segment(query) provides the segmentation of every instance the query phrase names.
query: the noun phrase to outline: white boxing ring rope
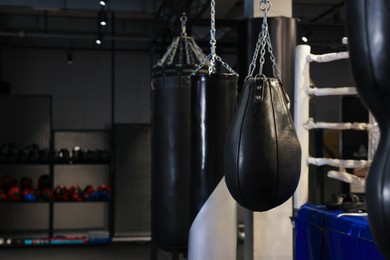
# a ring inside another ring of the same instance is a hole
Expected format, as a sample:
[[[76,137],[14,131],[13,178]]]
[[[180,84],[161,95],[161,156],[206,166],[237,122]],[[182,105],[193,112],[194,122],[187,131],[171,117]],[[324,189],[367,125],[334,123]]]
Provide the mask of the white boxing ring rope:
[[[369,166],[369,162],[366,160],[343,160],[337,159],[321,158],[317,158],[309,157],[306,159],[306,163],[309,164],[317,166],[322,166],[326,165],[335,167],[344,168],[352,168],[357,169],[367,167]]]
[[[314,61],[315,62],[321,63],[334,61],[344,59],[348,59],[349,57],[349,53],[347,52],[339,52],[337,53],[331,53],[319,55],[311,54],[309,53],[306,57],[306,58],[309,63]],[[309,46],[307,45],[300,45],[303,46]]]
[[[318,96],[341,95],[358,95],[355,87],[316,88],[310,86],[310,62],[329,62],[337,60],[350,58],[348,52],[331,53],[322,55],[315,55],[310,53],[310,46],[306,45],[298,45],[296,49],[295,74],[295,81],[294,118],[296,131],[301,144],[302,150],[301,178],[297,189],[294,195],[294,208],[297,209],[308,201],[309,171],[309,164],[320,166],[321,165],[329,165],[335,167],[339,167],[340,171],[332,171],[328,172],[328,177],[334,178],[348,183],[360,185],[365,185],[365,180],[356,176],[345,172],[344,168],[358,168],[369,167],[370,160],[345,160],[321,158],[312,158],[309,154],[309,130],[322,128],[323,129],[352,130],[361,130],[369,131],[373,130],[378,131],[375,122],[367,123],[350,123],[316,122],[311,118],[309,118],[309,101],[311,95]]]
[[[322,96],[339,95],[357,95],[357,92],[355,87],[342,87],[326,88],[306,87],[305,90],[308,95]]]
[[[337,123],[331,122],[333,123],[325,122],[316,122],[311,118],[306,122],[304,123],[304,127],[306,130],[319,129],[324,129],[345,130],[370,130],[372,127],[372,125],[365,123],[360,123],[356,122],[352,123],[351,122],[341,123]]]

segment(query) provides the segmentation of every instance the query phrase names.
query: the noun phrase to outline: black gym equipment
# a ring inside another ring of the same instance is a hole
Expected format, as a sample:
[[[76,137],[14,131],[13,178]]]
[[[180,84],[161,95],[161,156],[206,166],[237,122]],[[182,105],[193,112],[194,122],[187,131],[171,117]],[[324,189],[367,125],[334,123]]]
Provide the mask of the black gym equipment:
[[[69,189],[62,185],[59,185],[55,187],[53,191],[53,197],[55,201],[68,201],[70,196]]]
[[[231,73],[211,74],[200,73],[191,77],[191,87],[192,91],[191,100],[191,168],[191,220],[194,219],[218,184],[224,176],[223,161],[224,146],[227,133],[236,107],[237,99],[237,76]]]
[[[41,175],[38,179],[38,189],[51,189],[52,187],[53,182],[51,177],[49,176],[51,175],[45,174],[43,175]]]
[[[75,146],[72,150],[70,159],[72,163],[76,163],[75,164],[84,162],[84,160],[86,160],[85,162],[89,162],[86,159],[86,153],[83,149],[78,146]]]
[[[57,155],[56,156],[56,161],[60,163],[69,163],[71,158],[71,152],[67,149],[64,148],[59,150]]]
[[[299,182],[301,161],[301,149],[288,106],[290,101],[281,82],[281,75],[272,49],[271,38],[268,29],[267,15],[270,5],[260,5],[264,19],[250,66],[244,82],[239,104],[226,140],[224,164],[225,168],[226,183],[231,194],[240,205],[252,211],[267,211],[280,205],[289,199],[293,194]],[[264,69],[266,48],[268,51],[273,77],[266,77],[263,73]],[[259,60],[259,72],[254,74],[258,60]]]
[[[186,16],[182,16],[182,33],[180,37],[174,38],[167,51],[157,65],[153,67],[152,76],[152,115],[151,119],[152,131],[152,172],[151,195],[152,202],[151,215],[152,243],[156,246],[168,250],[174,250],[185,251],[188,243],[189,221],[190,157],[190,128],[191,86],[189,76],[195,68],[196,64],[201,62],[206,58],[191,36],[186,36],[185,29]]]
[[[39,195],[38,197],[43,201],[49,201],[53,200],[53,190],[50,188],[45,188],[37,190],[38,195]]]
[[[235,199],[241,206],[254,211],[265,211],[281,205],[292,196],[299,182],[301,161],[301,150],[292,119],[287,106],[287,96],[279,80],[274,78],[259,77],[247,80],[244,85],[237,111],[227,138],[225,150],[225,166],[226,182],[230,192]]]
[[[19,186],[22,190],[28,189],[31,189],[32,188],[33,182],[32,178],[28,177],[23,177],[20,179]]]
[[[236,229],[236,205],[227,192],[224,176],[223,161],[223,154],[226,136],[237,104],[237,84],[238,74],[216,54],[217,45],[215,21],[215,0],[211,0],[210,5],[210,53],[205,62],[199,65],[191,75],[191,187],[190,191],[191,211],[191,227],[189,235],[189,242],[188,259],[225,259],[229,255],[228,259],[234,259],[236,252],[235,243],[237,238]],[[208,69],[206,73],[199,71],[206,65]],[[222,69],[226,70],[230,73],[221,73]],[[217,245],[218,250],[214,249]],[[216,218],[225,218],[220,220]],[[225,252],[221,254],[217,252]]]
[[[347,24],[350,56],[352,69],[356,82],[356,86],[360,96],[374,116],[378,123],[381,135],[375,156],[369,170],[366,183],[366,203],[370,227],[375,240],[386,259],[390,259],[390,195],[389,191],[390,187],[390,143],[386,140],[389,138],[390,120],[390,62],[389,58],[390,52],[390,2],[386,0],[348,0],[346,9],[347,13]]]
[[[365,195],[356,194],[350,193],[335,193],[337,194],[332,194],[332,199],[325,204],[327,209],[330,210],[342,210],[343,212],[350,213],[359,213],[366,212],[366,202]]]

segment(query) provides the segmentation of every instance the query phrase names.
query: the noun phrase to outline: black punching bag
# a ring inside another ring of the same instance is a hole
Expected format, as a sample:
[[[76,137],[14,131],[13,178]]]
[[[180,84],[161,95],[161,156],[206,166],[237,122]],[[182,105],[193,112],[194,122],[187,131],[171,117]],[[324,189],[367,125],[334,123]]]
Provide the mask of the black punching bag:
[[[386,259],[390,259],[390,147],[390,142],[388,142],[390,127],[390,49],[390,1],[386,0],[348,0],[346,9],[347,13],[347,23],[349,43],[350,58],[357,89],[362,99],[374,116],[378,123],[380,131],[380,138],[377,150],[367,176],[366,191],[368,217],[371,230],[375,240]]]
[[[288,98],[279,79],[263,77],[246,79],[235,116],[226,140],[224,157],[226,182],[231,194],[240,205],[252,211],[267,211],[280,205],[289,199],[294,193],[300,179],[301,149],[291,116],[288,107]]]
[[[285,61],[286,69],[292,76],[292,60],[283,58],[290,55],[280,51],[293,47],[295,42],[291,42],[291,35],[294,34],[291,28],[294,23],[292,19],[284,18],[277,18],[273,20],[275,25],[273,35],[279,37],[274,41],[276,45],[272,47],[272,38],[268,29],[267,19],[264,19],[261,27],[259,19],[245,21],[246,28],[245,32],[254,30],[252,21],[258,21],[257,29],[262,32],[254,34],[258,37],[255,49],[242,89],[237,111],[234,117],[226,140],[224,161],[226,182],[231,194],[240,205],[252,211],[267,211],[280,205],[289,199],[293,194],[299,182],[301,161],[301,149],[288,106],[289,99],[280,79],[280,74],[275,56]],[[270,61],[267,68],[263,70],[264,61]],[[240,60],[249,59],[247,51]],[[257,60],[259,60],[259,71],[255,73]],[[289,79],[287,83],[293,86],[293,80]],[[280,44],[286,36],[287,40],[285,44]],[[268,49],[269,59],[264,55]],[[267,77],[263,75],[273,74],[273,77]],[[270,66],[272,73],[266,71]],[[285,36],[282,32],[287,32],[291,32]],[[266,10],[263,17],[266,17]],[[249,42],[253,42],[250,37]]]
[[[191,37],[183,36],[175,39],[167,52],[157,66],[153,67],[152,78],[152,116],[151,120],[152,128],[152,172],[151,195],[152,241],[153,245],[167,250],[182,251],[187,250],[190,213],[189,199],[190,186],[190,134],[191,114],[190,110],[191,94],[191,86],[189,75],[195,70],[194,57],[200,59],[198,50],[200,50]]]
[[[191,219],[193,220],[206,202],[210,195],[221,180],[224,175],[223,162],[223,157],[225,140],[236,106],[236,99],[237,79],[236,75],[224,73],[225,74],[199,74],[191,77],[192,89],[191,104],[192,102],[191,114],[192,122],[191,141],[192,139],[191,156]]]
[[[233,74],[213,74],[209,75],[201,73],[191,77],[192,88],[191,105],[191,188],[191,225],[190,229],[188,259],[192,260],[205,259],[218,259],[231,260],[236,259],[237,227],[236,210],[236,204],[229,193],[224,180],[223,155],[225,139],[236,107],[237,76]]]

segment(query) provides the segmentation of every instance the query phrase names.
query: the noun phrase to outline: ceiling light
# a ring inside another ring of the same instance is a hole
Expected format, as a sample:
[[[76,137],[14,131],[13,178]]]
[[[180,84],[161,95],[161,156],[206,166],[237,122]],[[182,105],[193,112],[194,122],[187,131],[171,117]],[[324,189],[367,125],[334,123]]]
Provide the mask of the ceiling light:
[[[100,45],[102,42],[100,39],[97,39],[96,42],[96,44]]]
[[[106,0],[102,0],[98,3],[100,3],[100,5],[105,6],[106,4]]]
[[[106,26],[107,24],[107,14],[104,8],[102,7],[100,10],[100,11],[98,15],[98,22],[100,26]]]
[[[307,43],[308,42],[308,38],[304,36],[300,39],[304,42]]]

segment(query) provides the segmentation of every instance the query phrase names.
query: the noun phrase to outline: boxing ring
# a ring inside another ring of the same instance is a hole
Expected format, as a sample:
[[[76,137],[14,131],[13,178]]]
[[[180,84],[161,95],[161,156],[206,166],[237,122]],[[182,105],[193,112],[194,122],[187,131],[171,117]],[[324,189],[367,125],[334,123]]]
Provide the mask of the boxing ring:
[[[321,166],[326,165],[339,168],[328,172],[328,177],[333,178],[351,184],[365,186],[365,179],[359,177],[353,174],[347,173],[345,169],[357,169],[369,167],[379,140],[379,129],[371,114],[369,122],[316,122],[315,119],[309,117],[309,102],[311,97],[343,95],[357,95],[356,87],[346,87],[316,88],[311,86],[310,82],[310,64],[313,62],[321,63],[334,61],[349,58],[349,52],[330,53],[321,55],[315,55],[310,53],[311,49],[309,45],[300,45],[296,47],[295,74],[295,81],[294,118],[296,131],[301,144],[302,152],[301,173],[300,182],[293,198],[294,209],[298,209],[308,201],[309,193],[309,165]],[[369,137],[368,152],[368,156],[367,160],[349,160],[322,158],[314,158],[309,155],[309,131],[314,129],[331,129],[343,131],[345,130],[368,131]]]

